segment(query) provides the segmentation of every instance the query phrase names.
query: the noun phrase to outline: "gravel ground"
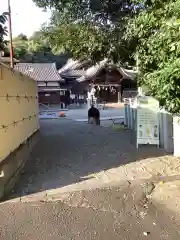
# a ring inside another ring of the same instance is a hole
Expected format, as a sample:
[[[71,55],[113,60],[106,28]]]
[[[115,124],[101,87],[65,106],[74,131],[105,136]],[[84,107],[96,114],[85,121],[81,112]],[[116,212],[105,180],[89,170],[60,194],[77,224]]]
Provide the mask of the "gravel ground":
[[[38,145],[36,146],[20,180],[15,189],[15,195],[20,196],[47,190],[58,189],[62,188],[66,191],[68,191],[68,186],[73,186],[72,189],[79,188],[95,188],[110,182],[117,182],[121,180],[127,180],[125,176],[133,178],[130,169],[135,169],[134,164],[139,164],[139,160],[150,158],[151,162],[155,159],[164,155],[163,151],[157,148],[149,149],[141,149],[137,151],[132,141],[130,132],[124,130],[120,131],[116,131],[109,127],[104,128],[104,127],[95,126],[64,119],[56,120],[41,120],[41,130],[42,138]],[[143,169],[142,173],[144,178],[152,176]],[[121,167],[128,164],[128,170]],[[136,175],[141,175],[141,171],[139,170]]]
[[[138,240],[145,239],[176,240],[180,240],[180,219],[177,213],[167,209],[165,204],[160,206],[158,202],[152,201],[151,196],[155,187],[153,179],[158,180],[158,176],[175,175],[179,172],[179,162],[170,156],[166,156],[163,150],[154,148],[144,148],[136,149],[130,132],[126,130],[115,131],[110,127],[103,127],[95,126],[64,119],[54,120],[50,119],[41,121],[41,132],[42,138],[35,148],[16,186],[10,195],[7,202],[0,204],[0,239],[26,240],[55,239],[75,240],[86,239]],[[155,201],[159,199],[156,196]]]

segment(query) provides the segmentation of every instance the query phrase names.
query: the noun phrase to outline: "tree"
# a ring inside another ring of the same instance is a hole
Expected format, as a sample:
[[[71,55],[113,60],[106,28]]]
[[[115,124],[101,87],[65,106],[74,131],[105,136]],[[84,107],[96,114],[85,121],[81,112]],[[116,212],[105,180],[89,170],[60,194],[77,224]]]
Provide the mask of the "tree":
[[[50,44],[54,51],[64,51],[71,52],[74,58],[90,58],[94,61],[98,61],[102,58],[107,57],[114,62],[119,62],[122,64],[127,61],[132,65],[134,62],[132,51],[135,47],[136,41],[123,41],[123,35],[125,31],[127,18],[132,17],[134,13],[134,8],[130,0],[116,0],[112,1],[108,0],[71,0],[73,1],[56,0],[50,1],[34,0],[38,6],[46,8],[51,7],[55,9],[50,26],[48,26],[44,32]]]
[[[44,0],[32,0],[40,7],[42,7],[47,9],[49,7],[53,9],[55,9],[62,14],[66,13],[70,20],[71,19],[76,19],[80,20],[84,19],[88,20],[89,19],[93,20],[95,22],[100,22],[106,24],[110,22],[114,22],[121,21],[127,14],[131,14],[132,12],[133,7],[134,7],[130,0],[76,0]]]
[[[100,28],[94,28],[93,24],[87,23],[78,23],[74,24],[69,22],[67,25],[63,24],[49,28],[44,35],[53,48],[54,52],[71,52],[75,59],[85,59],[89,58],[94,61],[98,61],[104,59],[102,58],[107,57],[117,63],[120,59],[127,59],[129,54],[125,47],[122,45],[122,41],[120,41],[119,36],[111,31],[107,32],[106,29]]]
[[[21,34],[14,38],[13,39],[13,45],[15,57],[19,59],[23,59],[28,52],[28,40],[27,36],[22,33]]]
[[[51,49],[46,41],[42,39],[42,32],[36,32],[28,39],[26,35],[22,34],[18,35],[17,37],[13,38],[13,45],[15,57],[21,61],[26,62],[50,62],[54,61],[54,54],[53,54]]]
[[[5,49],[6,43],[7,43],[4,39],[4,38],[7,34],[7,27],[6,29],[5,24],[7,20],[7,13],[2,13],[4,14],[0,15],[0,51]]]
[[[138,44],[136,49],[139,57],[140,77],[139,83],[147,85],[151,95],[155,96],[159,101],[161,106],[164,106],[170,113],[180,113],[180,42],[180,0],[152,0],[154,1],[147,0],[143,0],[143,8],[136,17],[129,22],[126,34],[126,39],[137,38]]]
[[[28,37],[24,34],[23,33],[19,34],[16,38],[18,40],[24,41],[28,41]]]

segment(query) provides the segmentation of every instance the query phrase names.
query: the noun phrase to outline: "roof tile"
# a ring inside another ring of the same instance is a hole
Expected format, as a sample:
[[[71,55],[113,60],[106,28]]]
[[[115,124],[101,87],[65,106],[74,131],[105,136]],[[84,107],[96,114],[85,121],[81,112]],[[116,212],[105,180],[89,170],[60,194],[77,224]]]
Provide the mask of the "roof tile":
[[[67,69],[69,70],[64,71],[66,72],[60,73],[61,77],[66,78],[66,77],[69,78],[78,78],[84,75],[85,73],[85,71],[80,69],[79,70],[77,69]]]
[[[32,78],[37,81],[57,81],[64,82],[64,81],[59,74],[56,68],[56,67],[55,63],[18,63],[14,66],[15,68],[15,69],[23,74],[28,76]]]

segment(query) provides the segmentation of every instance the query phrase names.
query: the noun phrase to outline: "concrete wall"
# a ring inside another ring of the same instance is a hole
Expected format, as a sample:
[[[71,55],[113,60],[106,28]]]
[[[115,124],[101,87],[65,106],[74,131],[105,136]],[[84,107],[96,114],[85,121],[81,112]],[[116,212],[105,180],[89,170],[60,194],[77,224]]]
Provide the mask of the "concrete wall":
[[[38,106],[37,89],[36,82],[28,77],[21,74],[15,71],[9,67],[1,63],[0,64],[0,190],[3,191],[2,189],[10,180],[23,165],[28,157],[29,153],[36,141],[37,137],[34,138],[39,129],[39,115]],[[0,193],[0,197],[4,194]],[[24,154],[21,152],[24,151]]]

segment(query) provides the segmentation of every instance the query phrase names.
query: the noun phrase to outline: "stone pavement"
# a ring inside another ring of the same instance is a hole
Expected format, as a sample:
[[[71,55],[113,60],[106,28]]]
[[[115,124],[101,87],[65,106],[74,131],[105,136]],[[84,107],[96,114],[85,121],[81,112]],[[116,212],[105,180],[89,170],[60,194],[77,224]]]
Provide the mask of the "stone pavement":
[[[41,127],[42,139],[36,147],[23,173],[19,182],[14,190],[14,196],[19,197],[30,194],[44,191],[44,194],[55,192],[64,192],[96,188],[105,186],[118,185],[120,181],[128,181],[145,179],[151,181],[158,181],[167,176],[174,176],[179,175],[180,169],[180,159],[167,155],[162,149],[152,148],[144,148],[136,149],[131,134],[128,130],[124,130],[116,131],[109,127],[105,128],[72,121],[64,119],[56,120],[49,119],[41,121]]]
[[[41,121],[41,127],[42,139],[36,147],[24,171],[18,184],[17,184],[13,195],[19,197],[30,194],[44,191],[49,192],[64,192],[115,185],[118,185],[120,181],[129,181],[143,179],[153,181],[157,181],[166,176],[172,176],[179,175],[180,169],[180,159],[166,155],[163,150],[155,148],[144,148],[136,149],[130,132],[126,130],[115,131],[109,127],[105,128],[72,121],[64,119],[56,120],[49,119]]]
[[[100,187],[106,185],[117,184],[122,180],[128,180],[149,179],[166,176],[179,174],[180,166],[180,160],[171,156],[165,155],[162,149],[150,148],[142,148],[137,150],[134,145],[131,133],[126,130],[114,131],[110,128],[106,128],[90,125],[83,123],[79,123],[65,119],[55,120],[50,119],[41,121],[41,128],[42,138],[33,153],[25,169],[21,178],[14,191],[14,196],[20,196],[45,191],[59,191],[63,192]]]
[[[180,218],[174,208],[158,205],[162,202],[156,191],[159,191],[159,183],[179,178],[180,159],[166,155],[164,151],[153,147],[136,149],[132,135],[128,130],[123,129],[116,131],[109,127],[105,128],[86,124],[64,119],[54,120],[41,120],[41,140],[35,148],[27,165],[19,181],[6,202],[0,205],[1,220],[0,225],[0,239],[106,239],[122,239],[127,240],[154,239],[180,239]]]
[[[136,240],[152,239],[165,240],[180,240],[180,217],[178,217],[171,211],[163,207],[156,207],[148,202],[140,184],[136,185],[130,184],[127,186],[126,184],[118,187],[113,187],[91,190],[87,190],[71,193],[71,197],[65,200],[41,201],[23,203],[17,202],[4,203],[0,205],[0,239],[5,240],[55,240],[85,240]]]

